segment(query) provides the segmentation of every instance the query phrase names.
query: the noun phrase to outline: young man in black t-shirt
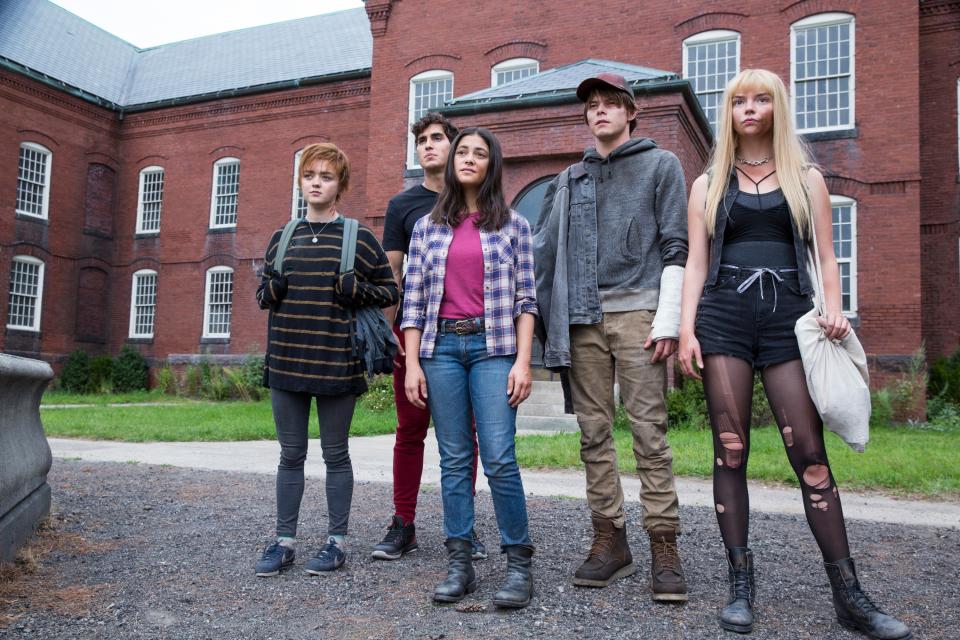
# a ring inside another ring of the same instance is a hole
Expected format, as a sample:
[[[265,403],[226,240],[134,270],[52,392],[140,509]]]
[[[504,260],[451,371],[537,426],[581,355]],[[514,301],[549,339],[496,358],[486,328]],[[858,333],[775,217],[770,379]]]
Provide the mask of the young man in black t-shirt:
[[[399,339],[400,351],[393,371],[395,402],[398,422],[394,450],[393,468],[395,512],[383,541],[374,547],[372,558],[394,560],[417,548],[414,522],[423,464],[424,444],[430,420],[429,410],[416,407],[407,400],[404,388],[406,370],[403,349],[403,336],[399,329],[402,304],[383,310]],[[402,283],[404,257],[407,253],[414,226],[419,219],[430,213],[444,184],[444,171],[451,143],[458,130],[441,114],[429,113],[410,127],[416,141],[416,153],[424,174],[424,182],[394,196],[389,202],[385,216],[383,246],[397,282]],[[485,547],[474,534],[473,560],[486,558]],[[476,479],[476,452],[474,458],[474,483]]]

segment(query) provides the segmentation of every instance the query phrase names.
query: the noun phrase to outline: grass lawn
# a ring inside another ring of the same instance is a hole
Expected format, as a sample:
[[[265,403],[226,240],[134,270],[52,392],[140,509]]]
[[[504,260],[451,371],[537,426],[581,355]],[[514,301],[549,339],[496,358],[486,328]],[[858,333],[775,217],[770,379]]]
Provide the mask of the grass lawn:
[[[51,436],[139,442],[160,441],[231,441],[269,439],[276,438],[270,402],[268,398],[257,402],[212,402],[183,400],[176,406],[105,407],[106,401],[77,408],[45,408],[41,404],[41,417],[47,435]],[[385,411],[372,411],[358,403],[351,427],[351,434],[361,436],[376,435],[395,432],[396,419],[393,409]],[[311,408],[311,435],[317,437],[316,405]],[[115,400],[122,396],[112,395],[109,402],[146,402],[150,400]],[[158,395],[156,402],[177,401],[177,397]],[[55,404],[68,404],[62,397],[57,394]],[[54,404],[44,396],[44,404]],[[91,398],[95,396],[76,396]]]
[[[871,440],[863,454],[854,452],[832,433],[827,433],[827,450],[833,472],[840,488],[875,489],[898,493],[908,493],[955,498],[960,497],[960,431],[955,430],[942,432],[908,427],[871,428]],[[522,467],[569,468],[583,467],[579,457],[579,434],[559,434],[544,436],[528,436],[517,439],[517,457]],[[748,467],[748,478],[797,485],[796,477],[788,462],[780,435],[774,427],[751,430],[751,449]],[[686,430],[670,430],[669,439],[673,450],[675,474],[683,476],[710,477],[714,458],[710,431]],[[618,429],[615,433],[619,467],[624,472],[634,472],[635,466],[630,433]]]
[[[75,394],[64,391],[48,391],[42,396],[41,405],[77,404],[90,405],[100,405],[122,403],[174,403],[178,402],[187,403],[193,401],[190,399],[164,394],[157,391],[135,391],[126,393],[104,394]]]

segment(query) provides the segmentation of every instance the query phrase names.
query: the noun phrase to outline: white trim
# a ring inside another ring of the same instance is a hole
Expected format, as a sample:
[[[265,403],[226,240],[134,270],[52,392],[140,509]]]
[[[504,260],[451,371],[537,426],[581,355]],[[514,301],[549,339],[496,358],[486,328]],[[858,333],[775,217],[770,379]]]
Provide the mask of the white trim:
[[[151,328],[155,330],[157,299],[159,279],[157,271],[149,269],[142,269],[135,272],[132,276],[131,296],[129,326],[128,336],[131,338],[154,338],[154,332],[152,329],[149,333],[136,333],[136,316],[138,289],[138,282],[139,278],[150,275],[154,276],[154,299],[153,303],[154,313]]]
[[[211,190],[209,228],[213,229],[222,228],[236,228],[236,222],[225,224],[215,224],[216,215],[218,174],[221,167],[236,164],[238,167],[237,201],[234,216],[238,218],[239,198],[239,171],[240,159],[235,157],[224,157],[217,160],[213,165],[212,183]]]
[[[689,47],[706,44],[732,41],[736,42],[736,57],[734,75],[740,72],[741,54],[741,35],[738,31],[719,29],[697,33],[683,40],[682,45],[682,76],[685,80],[690,78],[688,73],[689,57]],[[717,118],[721,117],[723,112],[722,97],[726,82],[714,91],[707,91],[702,93],[718,94],[720,98],[717,107]],[[699,100],[700,94],[695,91],[697,87],[693,86],[694,91]],[[715,132],[717,122],[711,122]]]
[[[408,139],[407,160],[407,169],[416,169],[420,167],[416,153],[416,142],[412,133],[409,132],[410,126],[420,117],[415,117],[414,109],[415,99],[415,90],[416,84],[421,82],[441,80],[450,78],[451,84],[451,98],[454,94],[454,75],[452,71],[437,69],[422,72],[410,78],[408,85],[408,116],[407,135]]]
[[[207,338],[230,338],[230,332],[222,333],[215,333],[209,332],[209,328],[211,305],[210,294],[212,274],[217,273],[227,273],[234,274],[234,269],[227,266],[217,266],[209,268],[206,272],[205,281],[203,327],[202,337]],[[234,279],[231,276],[231,293],[230,297],[231,317],[231,329],[232,327],[232,303]]]
[[[539,61],[535,59],[522,57],[508,59],[496,64],[491,67],[491,87],[495,87],[502,83],[497,84],[497,77],[498,73],[518,70],[527,68],[532,66],[534,71],[529,75],[535,75],[539,73]]]
[[[161,173],[161,182],[165,180],[165,172],[163,167],[155,165],[143,168],[139,174],[139,181],[137,207],[136,222],[136,234],[159,234],[160,231],[158,219],[158,228],[147,230],[143,228],[143,214],[145,178],[147,174]],[[160,193],[161,197],[159,214],[162,218],[162,210],[163,184],[161,183]]]
[[[17,214],[42,219],[48,219],[51,177],[52,161],[52,151],[44,146],[33,142],[25,141],[20,143],[18,150],[18,166],[20,149],[25,148],[38,152],[44,155],[44,180],[42,192],[41,213],[37,214],[32,212],[22,210],[18,208],[15,209]],[[20,180],[19,165],[18,167],[17,180],[19,185]]]
[[[797,30],[807,28],[849,23],[850,27],[849,32],[850,49],[849,54],[850,63],[849,68],[849,116],[847,124],[831,126],[804,128],[795,127],[798,133],[811,133],[825,131],[847,130],[855,128],[856,124],[855,114],[856,96],[856,52],[855,41],[856,37],[855,18],[852,14],[836,12],[830,12],[809,16],[793,23],[790,28],[790,45],[789,49],[790,63],[790,76],[791,116],[796,124],[796,38]]]
[[[858,214],[857,209],[858,204],[856,200],[846,196],[830,195],[831,209],[831,222],[833,218],[833,207],[840,206],[850,206],[851,246],[851,255],[848,259],[837,256],[837,264],[850,263],[850,308],[844,310],[844,314],[852,317],[858,315],[858,273],[857,269],[858,259],[857,238],[858,234],[857,223]],[[831,224],[831,238],[833,238],[833,225]]]
[[[291,214],[291,219],[296,219],[298,216],[299,203],[302,201],[302,197],[300,193],[299,176],[299,172],[300,160],[304,149],[301,149],[295,153],[294,160],[293,183]]]
[[[17,325],[9,323],[10,315],[10,296],[13,295],[11,288],[8,292],[8,311],[6,328],[11,329],[40,332],[44,280],[45,270],[45,263],[41,260],[32,256],[26,255],[14,255],[11,261],[10,272],[12,277],[15,262],[16,263],[34,264],[39,266],[37,277],[38,278],[33,319],[33,325]]]

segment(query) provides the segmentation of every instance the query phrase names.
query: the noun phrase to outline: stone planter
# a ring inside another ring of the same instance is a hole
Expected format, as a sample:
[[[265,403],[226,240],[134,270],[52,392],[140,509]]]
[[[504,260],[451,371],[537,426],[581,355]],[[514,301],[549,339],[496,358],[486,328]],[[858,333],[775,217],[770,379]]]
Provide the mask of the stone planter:
[[[41,397],[53,375],[50,365],[42,361],[0,354],[0,562],[12,562],[18,548],[31,536],[42,519],[49,513],[51,491],[46,479],[52,462],[52,455],[40,420],[39,407]]]

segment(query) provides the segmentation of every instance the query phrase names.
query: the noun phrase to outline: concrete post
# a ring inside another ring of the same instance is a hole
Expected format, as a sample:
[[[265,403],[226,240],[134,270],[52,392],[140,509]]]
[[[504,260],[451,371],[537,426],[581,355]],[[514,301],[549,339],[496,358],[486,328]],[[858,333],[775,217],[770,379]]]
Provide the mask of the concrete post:
[[[50,365],[42,361],[0,354],[0,562],[12,562],[18,548],[31,536],[42,519],[50,512],[50,488],[47,482],[47,474],[52,464],[52,456],[41,422],[39,412],[40,399],[53,375]]]

